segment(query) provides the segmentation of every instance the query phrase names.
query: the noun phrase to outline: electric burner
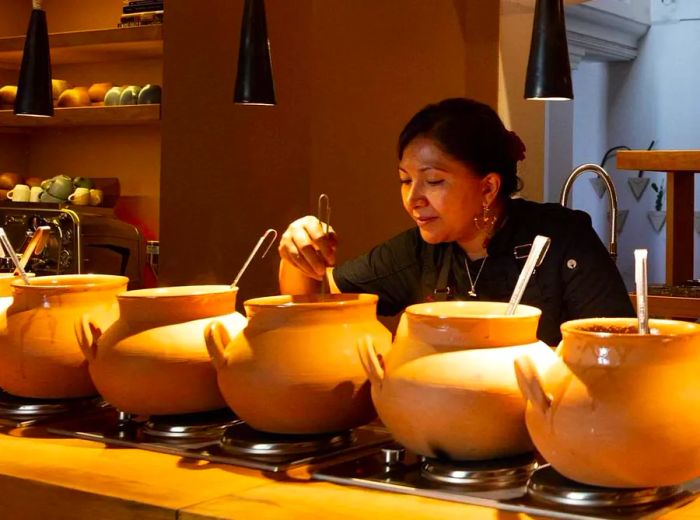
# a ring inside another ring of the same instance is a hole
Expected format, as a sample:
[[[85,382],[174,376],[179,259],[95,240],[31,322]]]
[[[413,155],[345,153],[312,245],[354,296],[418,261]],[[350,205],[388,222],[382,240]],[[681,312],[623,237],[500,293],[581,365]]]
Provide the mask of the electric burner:
[[[526,483],[537,466],[534,456],[529,454],[523,456],[491,460],[462,462],[458,461],[449,461],[433,459],[424,459],[421,465],[421,475],[426,479],[437,483],[449,485],[466,486],[485,490],[490,489],[510,488],[521,486]]]
[[[252,455],[257,456],[296,456],[327,452],[331,450],[345,448],[351,445],[353,441],[353,435],[351,431],[316,435],[287,435],[268,433],[255,430],[242,422],[231,426],[226,429],[221,439],[221,449],[227,453],[236,456]]]
[[[274,472],[286,471],[301,466],[324,463],[337,456],[347,456],[354,453],[361,454],[391,441],[391,437],[384,428],[367,425],[348,432],[312,436],[267,434],[253,430],[227,409],[216,412],[178,416],[131,417],[110,407],[97,414],[61,421],[54,421],[46,427],[52,433],[96,441],[111,445],[143,449],[190,458]]]
[[[157,441],[170,442],[183,442],[214,441],[220,438],[225,429],[236,422],[235,416],[228,410],[217,410],[208,412],[179,415],[172,415],[152,416],[141,426],[141,432],[145,438]],[[122,415],[122,424],[124,419]]]
[[[340,461],[320,468],[312,473],[313,479],[395,493],[400,493],[494,508],[501,510],[571,520],[601,519],[618,520],[632,520],[656,518],[692,501],[700,490],[700,478],[677,487],[648,490],[604,490],[567,481],[547,465],[537,468],[532,456],[468,463],[426,459],[397,445],[389,445],[351,460]],[[540,494],[536,499],[531,489],[538,489]],[[585,502],[575,493],[580,493],[589,499]],[[527,475],[531,475],[532,482],[528,484]]]
[[[648,488],[617,489],[600,487],[583,484],[570,480],[560,474],[550,466],[536,470],[528,484],[527,491],[530,496],[537,500],[574,507],[625,507],[647,505],[656,502],[666,501],[683,492],[683,488],[679,486]]]
[[[19,397],[0,390],[0,425],[15,427],[23,427],[32,425],[50,418],[67,415],[99,408],[103,403],[99,396],[79,398],[61,399],[50,399]]]

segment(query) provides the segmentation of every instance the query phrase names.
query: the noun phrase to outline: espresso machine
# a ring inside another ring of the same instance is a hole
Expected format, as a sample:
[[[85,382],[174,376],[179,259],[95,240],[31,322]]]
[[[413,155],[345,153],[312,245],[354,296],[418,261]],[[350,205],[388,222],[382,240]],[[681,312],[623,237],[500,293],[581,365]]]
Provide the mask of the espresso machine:
[[[143,287],[143,273],[145,262],[145,244],[138,229],[116,217],[112,208],[85,206],[65,206],[60,204],[4,202],[0,204],[0,222],[16,251],[22,251],[38,226],[48,226],[50,230],[49,237],[41,253],[30,259],[27,270],[39,276],[66,274],[98,273],[128,276],[130,289]],[[14,267],[8,258],[3,258],[0,267],[1,271],[12,271]]]

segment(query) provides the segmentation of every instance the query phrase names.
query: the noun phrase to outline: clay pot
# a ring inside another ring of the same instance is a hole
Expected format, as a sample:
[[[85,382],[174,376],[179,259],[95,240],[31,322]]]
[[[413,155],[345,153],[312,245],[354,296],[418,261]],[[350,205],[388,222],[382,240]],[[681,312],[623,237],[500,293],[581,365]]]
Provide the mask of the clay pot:
[[[558,472],[575,481],[605,487],[653,487],[677,484],[700,475],[700,416],[696,412],[700,406],[700,324],[664,320],[650,320],[651,335],[638,335],[636,318],[597,318],[566,322],[561,326],[563,339],[547,368],[535,367],[528,357],[516,360],[516,369],[521,388],[528,401],[526,416],[527,427],[537,448]]]
[[[210,361],[204,341],[204,330],[214,317],[234,333],[246,326],[246,319],[235,311],[237,289],[226,285],[210,285],[160,288],[129,291],[117,296],[120,313],[119,319],[103,333],[99,326],[87,314],[76,325],[76,334],[82,350],[89,363],[90,374],[100,394],[111,404],[122,411],[143,415],[184,414],[218,409],[226,406],[217,386],[216,372]]]
[[[360,356],[372,383],[372,398],[380,418],[398,442],[418,454],[429,457],[456,460],[477,460],[506,457],[534,450],[524,423],[525,404],[520,394],[513,368],[514,359],[527,353],[537,360],[550,355],[550,348],[535,337],[541,310],[519,304],[516,315],[505,316],[506,303],[478,302],[439,302],[414,305],[407,308],[400,322],[392,350],[382,364],[371,342],[363,341],[358,344]]]
[[[112,323],[118,316],[116,294],[125,290],[128,282],[126,276],[96,275],[63,275],[31,278],[29,286],[20,280],[12,283],[14,301],[7,311],[7,334],[0,337],[0,387],[10,393],[18,396],[40,398],[65,398],[89,396],[97,393],[89,377],[87,364],[76,341],[73,328],[75,320],[88,311],[102,328]]]
[[[12,303],[13,299],[11,285],[14,281],[22,279],[18,276],[16,276],[12,273],[0,273],[0,334],[4,334],[7,326],[6,313],[7,310]],[[34,273],[26,273],[28,277],[35,277]]]
[[[367,423],[376,416],[370,398],[369,384],[355,351],[355,344],[359,338],[368,335],[374,339],[380,352],[385,353],[390,346],[391,334],[376,319],[377,296],[366,294],[343,294],[324,296],[275,296],[249,300],[244,303],[249,322],[246,328],[231,337],[223,324],[215,321],[206,330],[207,347],[217,369],[219,386],[228,405],[254,429],[268,432],[291,434],[309,434],[341,431]]]

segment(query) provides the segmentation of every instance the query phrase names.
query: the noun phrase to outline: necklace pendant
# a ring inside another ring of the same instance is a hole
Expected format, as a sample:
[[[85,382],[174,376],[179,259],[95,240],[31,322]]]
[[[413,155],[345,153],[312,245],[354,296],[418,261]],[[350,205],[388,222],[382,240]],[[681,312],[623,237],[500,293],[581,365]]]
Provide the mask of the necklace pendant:
[[[469,296],[475,298],[477,297],[477,295],[474,290],[469,290],[468,293]]]

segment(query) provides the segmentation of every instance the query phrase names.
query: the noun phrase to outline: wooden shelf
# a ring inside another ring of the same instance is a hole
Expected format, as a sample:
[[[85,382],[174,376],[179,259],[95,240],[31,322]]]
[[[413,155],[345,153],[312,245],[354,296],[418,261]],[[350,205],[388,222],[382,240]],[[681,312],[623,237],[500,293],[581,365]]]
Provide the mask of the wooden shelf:
[[[163,46],[162,40],[163,30],[162,24],[145,26],[58,33],[50,34],[51,64],[56,65],[141,59],[162,58]],[[0,67],[19,70],[23,49],[25,36],[0,38]]]
[[[632,170],[688,172],[700,172],[700,150],[690,150],[650,151],[634,150],[628,151],[622,150],[617,152],[617,165],[618,169]]]
[[[76,107],[72,108],[56,108],[54,118],[15,116],[12,110],[0,110],[0,128],[21,129],[31,129],[65,127],[92,126],[153,124],[160,122],[160,104],[146,104],[144,105],[107,106]]]

